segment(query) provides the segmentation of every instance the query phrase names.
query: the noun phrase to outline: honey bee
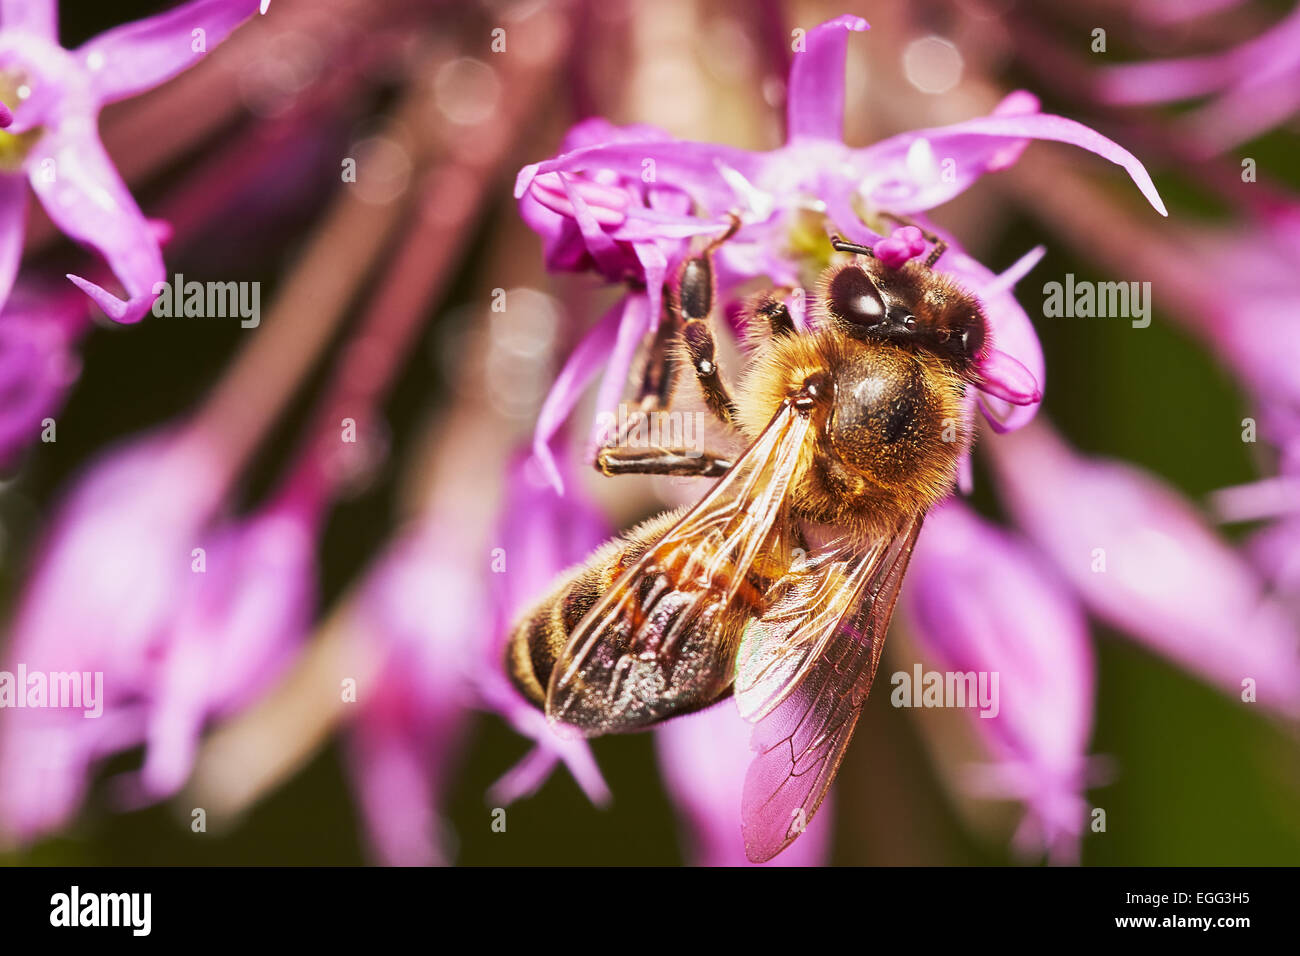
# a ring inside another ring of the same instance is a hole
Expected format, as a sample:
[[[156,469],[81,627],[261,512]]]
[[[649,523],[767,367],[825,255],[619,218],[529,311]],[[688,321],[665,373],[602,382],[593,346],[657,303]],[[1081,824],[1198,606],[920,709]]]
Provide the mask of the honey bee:
[[[979,361],[989,334],[978,299],[933,270],[945,243],[928,231],[929,257],[891,269],[863,246],[831,238],[840,260],[823,271],[810,304],[808,329],[798,329],[780,295],[764,293],[746,310],[748,364],[732,396],[715,362],[713,251],[726,236],[683,263],[641,382],[641,408],[654,409],[669,399],[676,366],[689,365],[708,408],[747,443],[736,461],[669,448],[627,448],[613,440],[595,458],[602,473],[721,476],[697,505],[655,517],[599,548],[586,563],[568,572],[513,629],[505,663],[515,685],[560,731],[592,736],[641,730],[734,696],[741,714],[755,725],[741,808],[741,831],[749,860],[767,862],[792,842],[815,813],[835,776],[876,673],[899,588],[924,516],[953,486],[959,459],[972,442],[966,386],[979,383]]]

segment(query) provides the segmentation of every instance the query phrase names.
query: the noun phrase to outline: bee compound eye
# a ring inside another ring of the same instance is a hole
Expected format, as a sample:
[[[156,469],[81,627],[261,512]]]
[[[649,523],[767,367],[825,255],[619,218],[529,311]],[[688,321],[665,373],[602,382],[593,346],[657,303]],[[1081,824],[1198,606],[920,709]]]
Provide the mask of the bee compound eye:
[[[828,290],[829,308],[835,316],[853,324],[863,326],[874,326],[885,319],[886,310],[882,297],[869,276],[861,267],[850,265],[841,270],[833,277]]]

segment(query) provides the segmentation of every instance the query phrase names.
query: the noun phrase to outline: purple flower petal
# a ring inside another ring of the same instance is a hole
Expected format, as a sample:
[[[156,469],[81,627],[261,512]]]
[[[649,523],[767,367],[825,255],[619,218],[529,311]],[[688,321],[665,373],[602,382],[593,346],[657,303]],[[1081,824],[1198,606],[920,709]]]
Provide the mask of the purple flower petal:
[[[430,865],[448,862],[451,852],[439,812],[475,701],[472,684],[476,643],[486,631],[482,610],[488,603],[482,571],[462,558],[473,532],[453,516],[444,518],[431,513],[403,532],[368,571],[355,609],[355,629],[364,639],[375,668],[372,678],[358,688],[357,709],[347,739],[352,784],[360,802],[370,850],[378,861],[389,865]]]
[[[74,52],[89,75],[92,90],[98,104],[103,105],[150,90],[192,66],[214,49],[239,25],[258,11],[258,0],[193,0],[188,3],[152,17],[115,27],[86,42]],[[204,51],[195,51],[194,30],[204,30]]]
[[[57,0],[0,0],[0,28],[7,32],[24,32],[33,34],[52,41],[57,41]]]
[[[69,236],[98,250],[130,296],[125,303],[94,284],[74,276],[68,276],[114,320],[128,324],[140,320],[149,309],[155,297],[153,286],[166,280],[161,251],[154,233],[95,135],[58,128],[50,131],[37,143],[29,157],[30,182],[52,220]],[[53,162],[54,177],[47,177],[41,167],[45,160]]]
[[[640,183],[647,169],[646,160],[653,160],[656,181],[670,184],[689,194],[706,209],[724,212],[732,201],[733,191],[720,171],[722,167],[732,168],[752,180],[760,167],[761,155],[721,145],[677,141],[647,141],[630,143],[619,142],[580,148],[546,161],[525,166],[516,177],[515,198],[522,197],[537,176],[551,172],[592,172],[609,171]]]
[[[986,358],[985,381],[979,394],[980,407],[997,432],[1012,431],[1028,423],[1037,412],[1045,386],[1046,369],[1041,344],[1031,321],[1010,290],[1042,257],[1045,250],[1042,246],[1034,248],[1001,274],[995,275],[983,265],[959,250],[949,252],[940,262],[939,268],[957,279],[980,298],[989,323],[990,338]]]
[[[1243,692],[1243,680],[1254,680],[1262,707],[1293,716],[1300,715],[1300,639],[1295,622],[1266,594],[1263,582],[1235,551],[1213,533],[1198,513],[1179,495],[1149,475],[1123,463],[1079,457],[1041,421],[987,444],[1006,505],[1025,532],[1052,560],[1097,615],[1237,697]]]
[[[980,388],[989,395],[1017,406],[1036,404],[1042,401],[1042,394],[1038,382],[1025,366],[1010,355],[996,348],[987,348],[983,356],[978,370]]]
[[[558,574],[583,559],[610,535],[610,528],[594,506],[584,498],[565,462],[563,484],[575,486],[560,495],[534,459],[518,454],[507,471],[506,493],[496,535],[506,563],[492,577],[493,636],[484,643],[482,669],[476,683],[485,705],[503,716],[517,731],[538,742],[536,747],[491,787],[489,798],[504,805],[531,794],[545,781],[558,762],[563,761],[584,792],[597,806],[609,802],[610,792],[584,739],[565,739],[553,734],[543,715],[505,679],[501,667],[510,633],[519,617],[551,588]]]
[[[917,544],[903,591],[903,607],[921,647],[940,667],[962,674],[986,674],[987,687],[992,688],[992,674],[999,675],[994,705],[982,711],[971,707],[971,724],[1001,768],[991,777],[1004,783],[1000,793],[983,786],[986,796],[1013,796],[1025,802],[1031,816],[1028,825],[1055,858],[1076,858],[1083,827],[1086,750],[1092,723],[1095,668],[1084,615],[1076,600],[1026,543],[984,521],[959,502],[951,500],[929,514]]]
[[[854,152],[858,163],[872,174],[870,189],[880,206],[899,213],[921,212],[936,207],[958,195],[986,173],[1005,167],[1008,160],[1006,149],[1019,147],[1023,139],[1055,140],[1083,148],[1123,167],[1150,203],[1162,216],[1168,213],[1143,164],[1127,150],[1079,122],[1050,114],[996,113],[943,127],[906,132]],[[918,149],[930,156],[931,173],[918,180],[915,173]],[[952,159],[951,176],[940,175],[940,161]]]
[[[585,390],[614,349],[629,304],[630,294],[610,308],[594,327],[590,329],[568,358],[543,402],[534,431],[533,452],[539,465],[557,492],[563,494],[564,483],[550,448],[551,440],[571,413]]]
[[[157,654],[179,609],[179,602],[192,578],[192,549],[201,546],[202,534],[224,494],[226,477],[215,449],[201,433],[171,431],[151,435],[111,452],[90,468],[63,498],[33,574],[22,595],[6,657],[36,672],[102,672],[101,718],[87,720],[80,711],[63,708],[40,711],[41,717],[0,720],[0,828],[28,839],[68,822],[81,800],[93,762],[114,752],[142,743],[158,675]]]
[[[20,451],[38,438],[44,418],[57,412],[80,372],[80,362],[73,350],[73,344],[88,324],[89,311],[82,296],[64,286],[52,291],[31,291],[19,285],[0,313],[0,466],[8,466]]]
[[[1110,66],[1100,72],[1097,89],[1100,98],[1109,103],[1132,105],[1159,103],[1191,98],[1214,92],[1252,78],[1269,78],[1287,72],[1289,67],[1300,62],[1300,9],[1297,9],[1258,37],[1221,54]]]
[[[787,141],[806,137],[841,141],[845,96],[845,67],[848,31],[863,31],[869,29],[868,23],[860,17],[844,15],[823,23],[807,33],[804,51],[795,51],[789,76],[787,106]]]
[[[159,658],[159,667],[146,738],[146,759],[140,773],[141,795],[150,802],[175,794],[189,777],[202,730],[208,720],[234,714],[252,702],[284,673],[304,639],[315,607],[316,547],[315,519],[289,506],[273,506],[207,536],[206,572],[193,575]]]
[[[597,420],[593,425],[588,448],[589,455],[594,455],[603,430],[599,418],[601,413],[612,412],[616,413],[625,392],[632,363],[642,342],[651,329],[648,297],[646,293],[630,293],[625,301],[626,307],[621,318],[616,339],[596,398]]]

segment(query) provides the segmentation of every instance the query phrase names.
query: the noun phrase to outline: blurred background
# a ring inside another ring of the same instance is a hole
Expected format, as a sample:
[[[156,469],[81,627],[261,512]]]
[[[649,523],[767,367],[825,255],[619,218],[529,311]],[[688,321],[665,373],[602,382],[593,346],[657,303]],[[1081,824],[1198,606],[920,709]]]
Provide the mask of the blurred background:
[[[166,799],[123,795],[146,755],[138,736],[92,760],[68,812],[10,837],[4,864],[344,864],[451,861],[461,864],[677,864],[698,859],[662,776],[651,734],[594,740],[592,749],[614,800],[598,809],[563,767],[509,809],[506,833],[493,832],[489,789],[534,746],[502,713],[473,702],[449,715],[425,701],[352,726],[359,705],[338,700],[339,675],[383,674],[393,660],[370,646],[356,609],[373,566],[432,507],[456,545],[427,568],[458,567],[466,586],[412,584],[412,612],[500,630],[488,567],[499,540],[506,476],[567,353],[614,297],[588,275],[551,275],[511,192],[519,167],[555,155],[568,128],[587,116],[659,126],[675,137],[763,150],[780,146],[791,31],[854,12],[872,25],[849,42],[845,139],[851,146],[985,114],[1011,89],[1035,92],[1044,110],[1081,121],[1132,150],[1149,169],[1171,214],[1160,220],[1114,166],[1056,144],[1032,144],[1016,167],[984,179],[932,217],[996,272],[1041,243],[1047,255],[1016,293],[1042,341],[1049,376],[1042,413],[1083,454],[1125,460],[1157,476],[1213,521],[1215,493],[1282,472],[1281,442],[1242,442],[1242,421],[1281,396],[1272,380],[1252,379],[1178,287],[1189,273],[1241,303],[1274,282],[1272,322],[1300,322],[1286,268],[1256,275],[1247,248],[1300,256],[1275,228],[1300,195],[1296,113],[1276,89],[1247,89],[1227,115],[1266,113],[1232,131],[1202,110],[1236,90],[1243,55],[1300,90],[1300,41],[1284,31],[1296,15],[1289,3],[1219,0],[1112,2],[740,2],[676,0],[553,3],[276,0],[187,72],[101,113],[103,143],[145,214],[172,223],[164,251],[168,276],[260,282],[262,318],[256,330],[229,319],[147,317],[137,326],[116,326],[78,298],[87,323],[76,336],[54,442],[40,442],[38,426],[11,456],[0,489],[0,612],[15,621],[70,483],[117,444],[177,420],[218,422],[237,450],[225,514],[253,515],[343,416],[357,420],[357,446],[319,458],[328,502],[315,527],[307,630],[255,692],[223,701],[204,716],[193,769]],[[1087,801],[1107,811],[1107,831],[1082,836],[1083,864],[1282,864],[1300,862],[1300,767],[1292,717],[1252,708],[1096,618],[1089,620],[1097,671],[1090,753],[1105,756],[1105,772]],[[826,858],[835,865],[1039,863],[1011,850],[1016,807],[972,798],[956,781],[936,716],[895,709],[877,687],[840,773]],[[439,809],[409,841],[438,853],[393,852],[407,838],[367,819],[379,799],[356,775],[370,772],[400,788],[410,763],[375,760],[385,722],[427,719],[428,784],[405,791]],[[1078,279],[1154,282],[1152,325],[1043,318],[1041,286],[1071,273]],[[95,258],[60,235],[33,203],[20,276],[63,294],[64,272],[86,273]],[[575,458],[572,477],[612,529],[659,511],[675,491],[649,482],[601,482]],[[1216,57],[1174,102],[1124,102],[1119,65],[1191,57]],[[60,3],[59,40],[65,48],[173,5]],[[977,461],[973,505],[994,520],[1005,514],[987,469]],[[1244,555],[1260,520],[1220,524],[1221,539]],[[135,562],[130,526],[94,560]],[[1233,236],[1225,250],[1193,258],[1218,233]],[[193,808],[205,808],[206,830],[193,830]],[[346,157],[364,173],[346,182]],[[590,395],[574,422],[590,421]],[[512,307],[492,311],[499,289]]]

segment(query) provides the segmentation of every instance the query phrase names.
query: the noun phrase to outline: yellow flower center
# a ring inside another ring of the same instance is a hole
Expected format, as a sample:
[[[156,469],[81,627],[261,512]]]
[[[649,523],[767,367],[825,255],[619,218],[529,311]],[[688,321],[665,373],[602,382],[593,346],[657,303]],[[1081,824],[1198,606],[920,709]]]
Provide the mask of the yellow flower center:
[[[41,127],[37,127],[22,133],[15,134],[0,129],[0,171],[13,173],[21,170],[24,161],[44,131]],[[25,77],[18,73],[0,71],[0,100],[13,111],[31,95],[31,90]]]

